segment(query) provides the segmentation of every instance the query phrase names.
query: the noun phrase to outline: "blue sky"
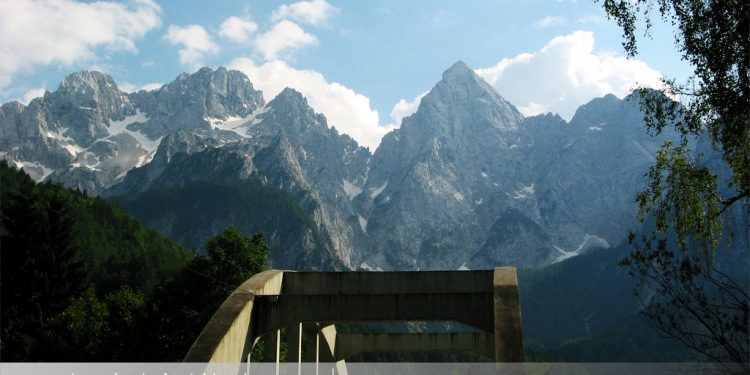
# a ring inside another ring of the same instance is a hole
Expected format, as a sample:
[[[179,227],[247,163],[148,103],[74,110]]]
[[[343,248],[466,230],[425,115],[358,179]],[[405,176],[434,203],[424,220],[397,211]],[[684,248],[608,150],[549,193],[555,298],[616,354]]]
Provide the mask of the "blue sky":
[[[79,70],[100,70],[113,76],[123,90],[150,89],[174,79],[181,71],[192,72],[202,66],[226,66],[244,71],[269,100],[286,85],[300,90],[316,111],[324,113],[332,125],[374,150],[383,134],[400,125],[400,119],[416,110],[418,98],[439,80],[442,72],[459,59],[465,61],[526,115],[552,111],[569,120],[577,106],[610,92],[623,97],[634,84],[657,85],[660,75],[685,79],[691,71],[675,52],[671,28],[657,21],[652,39],[641,38],[639,56],[626,60],[621,45],[621,31],[605,15],[600,4],[589,1],[520,0],[480,1],[353,1],[317,0],[289,2],[233,0],[216,2],[200,1],[134,0],[130,1],[4,0],[0,3],[0,101],[19,100],[25,102],[47,90],[53,90],[67,73]]]

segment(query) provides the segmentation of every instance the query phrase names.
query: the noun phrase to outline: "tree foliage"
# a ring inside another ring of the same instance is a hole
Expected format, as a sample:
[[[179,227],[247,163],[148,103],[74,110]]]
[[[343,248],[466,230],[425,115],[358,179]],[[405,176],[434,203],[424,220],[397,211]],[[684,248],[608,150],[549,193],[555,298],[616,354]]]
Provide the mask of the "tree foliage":
[[[654,228],[652,234],[630,235],[636,250],[622,262],[640,282],[640,294],[646,306],[645,313],[658,330],[715,360],[738,362],[747,370],[750,343],[747,280],[747,259],[750,249],[741,249],[733,261],[746,265],[737,272],[731,272],[717,262],[717,249],[728,248],[735,230],[747,231],[750,189],[750,1],[662,0],[603,0],[604,10],[623,30],[623,45],[629,56],[637,55],[638,28],[643,26],[647,37],[657,16],[674,27],[675,46],[693,69],[695,75],[685,82],[665,78],[663,90],[638,89],[648,131],[657,134],[670,125],[681,133],[681,142],[663,144],[647,176],[647,187],[637,195],[641,221]],[[710,147],[699,148],[707,140]]]
[[[153,318],[148,322],[151,326],[146,341],[151,348],[142,360],[177,361],[182,359],[207,322],[225,299],[243,282],[255,274],[267,269],[266,260],[269,250],[261,233],[253,235],[244,235],[235,227],[228,227],[220,235],[209,240],[206,246],[206,255],[194,258],[180,273],[157,288],[148,315]]]
[[[237,228],[229,227],[220,235],[208,241],[204,255],[197,256],[142,226],[138,221],[118,207],[101,199],[51,183],[37,184],[26,174],[0,162],[0,245],[0,355],[4,361],[174,361],[181,360],[208,320],[228,295],[239,285],[254,274],[265,270],[268,250],[262,234],[244,235]]]
[[[86,361],[127,360],[133,357],[142,320],[145,300],[162,278],[172,275],[184,266],[192,257],[190,252],[146,229],[121,209],[100,199],[50,183],[37,184],[26,174],[0,161],[0,350],[3,361]]]

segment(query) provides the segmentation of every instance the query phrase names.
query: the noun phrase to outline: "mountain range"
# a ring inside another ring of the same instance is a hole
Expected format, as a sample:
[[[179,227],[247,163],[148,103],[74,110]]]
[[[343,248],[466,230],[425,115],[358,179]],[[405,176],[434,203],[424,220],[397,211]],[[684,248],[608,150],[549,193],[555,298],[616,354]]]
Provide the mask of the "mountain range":
[[[140,218],[148,226],[199,252],[206,240],[233,223],[246,231],[264,231],[271,247],[271,265],[277,268],[403,270],[485,268],[506,265],[537,269],[592,250],[619,245],[637,225],[634,198],[661,142],[677,136],[668,132],[651,138],[644,127],[637,94],[621,99],[609,94],[581,106],[569,122],[554,114],[525,117],[462,61],[445,70],[441,79],[422,99],[417,111],[403,120],[400,128],[386,135],[374,153],[328,124],[324,116],[315,112],[300,93],[288,87],[267,103],[243,72],[204,68],[192,74],[183,74],[157,90],[124,93],[108,75],[96,72],[70,73],[55,91],[24,105],[15,101],[0,106],[0,157],[30,174],[37,181],[53,181],[114,200]]]

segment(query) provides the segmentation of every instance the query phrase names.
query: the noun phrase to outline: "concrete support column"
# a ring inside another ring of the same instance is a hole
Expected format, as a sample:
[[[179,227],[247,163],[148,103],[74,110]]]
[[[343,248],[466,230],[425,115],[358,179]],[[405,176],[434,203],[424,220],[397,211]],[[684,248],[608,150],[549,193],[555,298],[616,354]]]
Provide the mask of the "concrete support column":
[[[297,375],[301,375],[302,363],[302,330],[303,324],[299,323],[297,331],[297,355],[296,360],[297,358],[298,368]]]
[[[275,375],[279,375],[280,369],[280,352],[281,334],[281,330],[276,330],[276,338],[275,342],[276,346],[275,351],[275,360],[276,364],[275,369]]]
[[[493,288],[494,330],[495,362],[524,362],[524,357],[520,305],[520,298],[515,267],[500,267],[494,269]]]

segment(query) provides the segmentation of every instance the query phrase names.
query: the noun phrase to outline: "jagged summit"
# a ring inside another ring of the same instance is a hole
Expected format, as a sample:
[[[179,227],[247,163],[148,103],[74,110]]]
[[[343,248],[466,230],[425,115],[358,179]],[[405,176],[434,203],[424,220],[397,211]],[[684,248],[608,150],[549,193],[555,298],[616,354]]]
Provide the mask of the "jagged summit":
[[[113,116],[115,118],[119,118],[124,113],[131,113],[132,108],[125,94],[119,90],[117,85],[111,76],[97,71],[81,71],[69,74],[63,79],[56,91],[50,94],[49,100],[56,104],[69,103],[71,106],[86,110],[93,109],[103,112],[105,117]]]
[[[208,67],[204,67],[192,74],[184,73],[179,74],[176,79],[162,88],[173,91],[186,87],[217,92],[223,95],[229,95],[233,94],[241,96],[245,95],[249,95],[251,100],[257,102],[262,102],[261,91],[255,89],[251,81],[243,72],[236,70],[231,70],[224,67],[219,67],[215,69]]]
[[[117,89],[117,85],[111,76],[97,71],[78,71],[67,75],[59,85],[58,90],[71,91],[81,90],[87,88],[95,88],[105,86]]]
[[[273,99],[269,102],[269,106],[274,108],[281,107],[287,107],[291,106],[295,109],[298,109],[308,107],[308,104],[306,99],[301,93],[290,87],[286,87]]]
[[[442,80],[449,80],[458,78],[471,77],[472,74],[474,74],[470,67],[463,61],[459,60],[446,70],[444,72],[442,76]]]
[[[265,132],[270,134],[280,131],[294,139],[301,134],[306,132],[310,128],[327,129],[327,122],[325,118],[322,114],[317,114],[309,105],[305,97],[299,92],[294,89],[287,87],[278,94],[275,98],[270,101],[266,107],[268,112],[263,115],[263,121],[261,126],[256,130]]]
[[[119,120],[136,112],[126,93],[120,91],[114,80],[110,75],[95,71],[80,71],[66,75],[56,91],[45,95],[45,101],[51,110],[56,112],[61,119],[60,126],[65,127],[71,127],[80,131],[74,138],[80,141],[89,142],[93,140],[94,133],[104,133],[103,125],[110,120]]]
[[[458,61],[444,72],[441,79],[423,99],[417,112],[418,115],[427,116],[451,117],[451,119],[446,118],[421,121],[424,125],[434,126],[437,122],[456,129],[462,128],[467,129],[472,128],[471,124],[483,126],[489,124],[493,127],[506,130],[512,130],[517,128],[523,117],[517,109],[498,94],[493,88],[462,61]]]
[[[441,81],[435,86],[446,85],[456,87],[474,87],[497,94],[493,88],[482,78],[478,75],[466,64],[462,61],[458,61],[446,70],[443,72]]]

